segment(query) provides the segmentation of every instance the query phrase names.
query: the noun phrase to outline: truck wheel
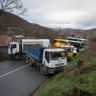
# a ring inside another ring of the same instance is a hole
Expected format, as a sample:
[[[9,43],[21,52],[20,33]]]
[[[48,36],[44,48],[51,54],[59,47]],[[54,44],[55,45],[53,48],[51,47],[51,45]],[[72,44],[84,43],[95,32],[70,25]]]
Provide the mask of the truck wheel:
[[[29,65],[32,67],[33,66],[32,61],[32,59],[29,59]]]
[[[27,56],[25,60],[28,65],[29,59]]]
[[[20,60],[20,55],[18,54],[17,53],[14,57],[15,60]]]
[[[43,67],[45,66],[41,66],[40,69],[41,74],[48,75],[48,73],[47,73],[45,68]]]

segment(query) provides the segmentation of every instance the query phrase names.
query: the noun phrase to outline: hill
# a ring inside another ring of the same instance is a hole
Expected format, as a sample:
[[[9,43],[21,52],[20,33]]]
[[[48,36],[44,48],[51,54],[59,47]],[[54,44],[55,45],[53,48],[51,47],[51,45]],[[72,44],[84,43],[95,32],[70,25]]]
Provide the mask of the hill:
[[[38,37],[43,38],[54,38],[56,33],[54,30],[41,26],[37,24],[30,23],[23,19],[13,14],[6,12],[5,11],[1,17],[0,15],[0,27],[1,31],[0,29],[0,35],[4,34],[11,35],[19,35],[30,36],[35,37],[33,36],[40,38]]]
[[[96,28],[89,29],[85,30],[80,29],[76,29],[66,28],[64,29],[60,28],[62,29],[58,28],[54,28],[53,30],[57,31],[59,34],[59,32],[63,35],[61,37],[65,38],[66,36],[70,36],[79,35],[81,37],[86,38],[90,36],[91,35],[96,32]]]
[[[40,96],[96,96],[96,34],[93,34],[93,35],[90,39],[88,48],[82,52],[80,53],[75,57],[74,58],[69,64],[65,67],[63,72],[55,76],[49,84],[43,88],[43,90],[37,95]]]
[[[90,32],[95,33],[96,32],[96,28],[88,29],[85,30],[81,29],[76,29],[66,28],[64,29],[60,28],[62,29],[58,28],[54,28],[52,29],[58,32],[61,32],[59,31],[64,32],[68,32],[81,33],[92,33]]]

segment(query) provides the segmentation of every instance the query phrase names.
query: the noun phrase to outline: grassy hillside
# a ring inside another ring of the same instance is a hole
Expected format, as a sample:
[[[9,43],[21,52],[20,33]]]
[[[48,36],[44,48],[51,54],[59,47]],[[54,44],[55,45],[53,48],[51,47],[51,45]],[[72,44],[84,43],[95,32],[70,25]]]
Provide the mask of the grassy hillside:
[[[65,70],[61,73],[60,73],[54,77],[50,83],[44,88],[43,89],[38,95],[39,96],[96,96],[96,33],[95,36],[94,34],[90,40],[88,48],[83,52],[79,53],[64,69]]]
[[[53,30],[39,25],[38,24],[30,23],[27,21],[13,14],[6,12],[5,11],[1,17],[0,15],[0,35],[5,35],[3,34],[8,35],[21,35],[35,37],[33,36],[40,38],[38,37],[43,38],[50,38],[48,39],[52,38],[55,38],[56,34],[57,33]]]

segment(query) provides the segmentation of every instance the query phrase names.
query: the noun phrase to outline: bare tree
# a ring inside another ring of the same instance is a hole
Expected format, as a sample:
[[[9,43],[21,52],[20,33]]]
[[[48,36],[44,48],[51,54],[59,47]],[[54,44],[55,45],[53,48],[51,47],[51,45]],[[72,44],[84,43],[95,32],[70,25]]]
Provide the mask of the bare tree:
[[[4,11],[9,11],[7,12],[14,13],[20,15],[24,15],[25,12],[26,14],[27,8],[24,8],[22,2],[21,4],[21,0],[0,0],[0,17],[2,15]]]

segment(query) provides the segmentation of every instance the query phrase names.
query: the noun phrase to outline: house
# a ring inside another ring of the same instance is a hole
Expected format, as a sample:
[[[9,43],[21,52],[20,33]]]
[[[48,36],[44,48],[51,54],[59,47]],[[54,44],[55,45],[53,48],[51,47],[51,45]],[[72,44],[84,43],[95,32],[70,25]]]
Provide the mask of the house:
[[[9,43],[10,42],[14,41],[12,36],[11,36],[4,35],[0,36],[0,47],[4,47],[4,46],[8,47]]]
[[[8,50],[9,42],[13,41],[13,37],[5,35],[1,35],[3,36],[0,36],[0,60],[3,60],[8,58]]]

